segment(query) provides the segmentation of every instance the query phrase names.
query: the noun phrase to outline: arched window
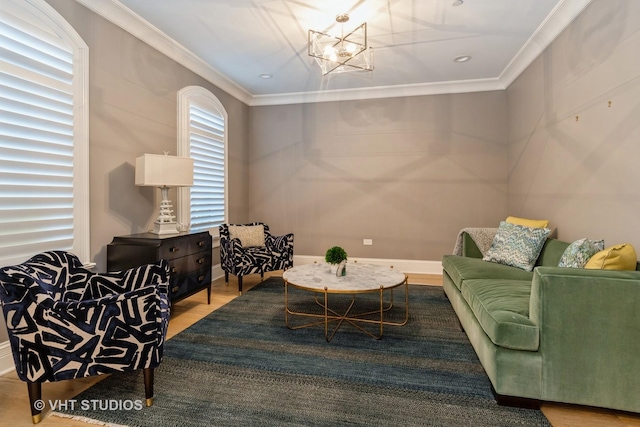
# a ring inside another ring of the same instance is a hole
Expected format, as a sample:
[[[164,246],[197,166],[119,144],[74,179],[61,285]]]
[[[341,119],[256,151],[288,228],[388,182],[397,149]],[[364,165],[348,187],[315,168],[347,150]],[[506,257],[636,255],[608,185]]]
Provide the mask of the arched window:
[[[45,250],[61,249],[73,252],[84,261],[89,261],[90,253],[89,243],[88,148],[88,47],[70,25],[50,6],[43,0],[4,0],[0,13],[0,61],[0,265],[8,265],[25,261],[29,257]]]
[[[214,237],[218,235],[218,226],[227,221],[227,134],[226,130],[227,114],[219,100],[208,90],[197,86],[188,86],[178,92],[178,155],[194,158],[194,185],[189,188],[178,188],[180,204],[178,211],[178,223],[191,224],[191,229],[195,231],[209,230]]]

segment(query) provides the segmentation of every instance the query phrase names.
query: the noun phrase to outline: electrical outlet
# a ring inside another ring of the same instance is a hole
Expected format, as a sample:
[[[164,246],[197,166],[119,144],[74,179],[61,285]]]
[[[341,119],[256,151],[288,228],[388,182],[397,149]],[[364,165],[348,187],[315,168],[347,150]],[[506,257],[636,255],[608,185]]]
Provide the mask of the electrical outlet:
[[[363,239],[363,245],[367,245],[368,246],[373,245],[373,240],[371,239]]]

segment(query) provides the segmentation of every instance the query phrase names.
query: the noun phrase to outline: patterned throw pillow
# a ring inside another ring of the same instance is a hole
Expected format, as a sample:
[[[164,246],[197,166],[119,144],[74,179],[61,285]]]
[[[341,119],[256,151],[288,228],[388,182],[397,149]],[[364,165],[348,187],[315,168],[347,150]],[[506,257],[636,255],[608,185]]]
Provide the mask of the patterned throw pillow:
[[[519,268],[528,271],[532,271],[536,261],[551,230],[547,228],[538,228],[522,226],[501,221],[499,228],[491,246],[483,258],[483,260],[507,265]]]
[[[604,240],[591,240],[583,238],[573,242],[567,247],[562,256],[558,265],[559,267],[576,268],[583,268],[591,257],[598,252],[604,250]]]
[[[264,225],[256,225],[254,226],[228,226],[230,239],[239,238],[243,247],[265,247]]]

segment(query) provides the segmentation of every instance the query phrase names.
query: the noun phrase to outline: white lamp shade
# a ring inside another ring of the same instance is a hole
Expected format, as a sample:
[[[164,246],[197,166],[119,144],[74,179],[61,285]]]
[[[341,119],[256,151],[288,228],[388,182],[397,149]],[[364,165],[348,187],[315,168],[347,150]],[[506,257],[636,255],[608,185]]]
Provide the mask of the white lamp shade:
[[[145,154],[143,156],[136,158],[135,181],[135,185],[140,186],[174,187],[193,186],[194,166],[193,159],[186,157],[181,157],[165,155]]]

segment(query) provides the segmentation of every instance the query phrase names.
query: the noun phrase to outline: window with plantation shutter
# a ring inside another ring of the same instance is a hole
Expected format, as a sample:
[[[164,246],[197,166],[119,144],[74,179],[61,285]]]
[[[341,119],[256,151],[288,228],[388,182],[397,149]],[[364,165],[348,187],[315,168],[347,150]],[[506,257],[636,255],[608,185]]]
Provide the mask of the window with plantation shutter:
[[[197,231],[209,230],[212,235],[218,235],[218,226],[226,222],[227,210],[226,172],[227,168],[226,141],[226,129],[227,115],[223,106],[213,94],[202,87],[191,86],[181,90],[178,94],[179,124],[178,155],[194,158],[194,183],[192,187],[179,189],[178,223],[190,223],[192,230]]]
[[[89,261],[88,159],[86,79],[88,64],[88,48],[67,22],[43,0],[3,0],[3,5],[0,11],[0,266],[22,262],[41,251],[58,249],[72,251],[84,261]]]

